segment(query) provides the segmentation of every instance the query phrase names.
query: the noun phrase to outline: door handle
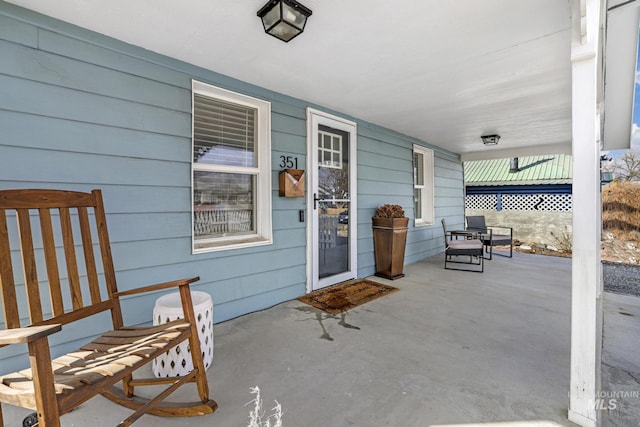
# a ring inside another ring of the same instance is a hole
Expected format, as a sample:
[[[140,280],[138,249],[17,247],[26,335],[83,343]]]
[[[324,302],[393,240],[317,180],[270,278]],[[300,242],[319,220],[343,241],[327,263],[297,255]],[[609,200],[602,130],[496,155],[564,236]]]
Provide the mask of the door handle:
[[[317,202],[322,199],[317,197],[317,193],[315,193],[313,194],[314,206],[314,210],[318,209],[317,208]]]

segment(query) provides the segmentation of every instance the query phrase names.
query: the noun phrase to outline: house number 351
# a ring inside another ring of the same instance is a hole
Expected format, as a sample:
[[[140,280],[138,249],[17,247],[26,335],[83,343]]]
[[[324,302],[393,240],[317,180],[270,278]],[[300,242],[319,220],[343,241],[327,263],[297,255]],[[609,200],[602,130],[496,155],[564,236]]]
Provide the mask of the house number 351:
[[[282,168],[294,169],[298,169],[298,158],[293,156],[289,156],[281,155],[280,158],[280,162],[279,167]]]

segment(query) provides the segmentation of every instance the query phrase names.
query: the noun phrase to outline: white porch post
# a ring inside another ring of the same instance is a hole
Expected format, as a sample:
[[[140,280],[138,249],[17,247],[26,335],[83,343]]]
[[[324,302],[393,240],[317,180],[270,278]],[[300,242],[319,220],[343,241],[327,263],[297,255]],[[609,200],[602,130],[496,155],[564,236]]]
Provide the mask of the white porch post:
[[[602,331],[602,288],[600,250],[601,229],[600,166],[600,125],[598,111],[598,69],[602,0],[573,0],[572,82],[573,224],[572,293],[571,319],[571,355],[569,420],[585,427],[599,425],[597,399],[600,389],[601,341]]]

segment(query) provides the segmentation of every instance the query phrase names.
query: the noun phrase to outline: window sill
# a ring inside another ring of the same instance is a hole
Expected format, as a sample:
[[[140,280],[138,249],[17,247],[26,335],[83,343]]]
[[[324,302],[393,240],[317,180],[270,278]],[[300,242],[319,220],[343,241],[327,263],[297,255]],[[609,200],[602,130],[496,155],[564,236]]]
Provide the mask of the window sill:
[[[204,242],[199,243],[195,241],[193,249],[193,254],[199,254],[212,252],[229,250],[253,247],[258,246],[271,245],[273,240],[255,236],[250,238],[241,240],[234,241]]]
[[[414,223],[414,227],[418,228],[419,227],[425,227],[434,225],[434,222],[429,222],[421,220],[415,220]]]

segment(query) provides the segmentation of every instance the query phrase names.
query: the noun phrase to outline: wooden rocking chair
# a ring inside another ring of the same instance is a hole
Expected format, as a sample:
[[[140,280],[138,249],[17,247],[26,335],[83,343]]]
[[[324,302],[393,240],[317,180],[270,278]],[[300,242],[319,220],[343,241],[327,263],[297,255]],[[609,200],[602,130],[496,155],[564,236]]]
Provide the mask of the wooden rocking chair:
[[[101,193],[98,189],[89,193],[55,190],[0,190],[0,295],[5,324],[0,330],[0,347],[18,343],[27,343],[30,368],[10,374],[0,374],[0,402],[36,410],[38,427],[60,426],[60,417],[98,394],[135,411],[118,425],[128,426],[146,413],[164,416],[191,416],[208,414],[216,411],[217,403],[209,398],[209,390],[196,325],[189,285],[198,277],[118,292]],[[144,292],[164,290],[176,287],[180,293],[185,318],[153,327],[124,327],[120,298]],[[113,329],[75,351],[51,360],[48,336],[61,330],[63,325],[79,321],[109,310]],[[185,340],[189,341],[194,369],[184,377],[139,379],[132,376],[138,369]],[[184,403],[162,403],[167,396],[187,382],[195,382],[199,401]],[[161,394],[149,399],[134,395],[135,386],[166,385]],[[26,292],[26,308],[19,303]],[[0,406],[0,427],[4,425]],[[121,380],[122,388],[115,386]]]

